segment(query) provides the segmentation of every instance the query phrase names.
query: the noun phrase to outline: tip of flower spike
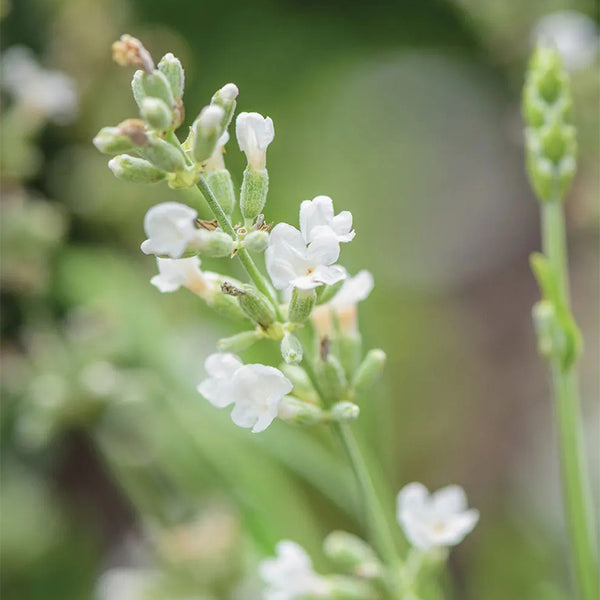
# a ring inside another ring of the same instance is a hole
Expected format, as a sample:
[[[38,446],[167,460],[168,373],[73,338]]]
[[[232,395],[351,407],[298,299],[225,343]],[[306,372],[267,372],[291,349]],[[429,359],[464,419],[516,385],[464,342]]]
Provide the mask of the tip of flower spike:
[[[210,105],[203,108],[199,116],[199,122],[200,126],[204,129],[212,129],[218,126],[221,122],[225,114],[224,108],[216,105]]]
[[[233,101],[237,98],[239,94],[239,90],[237,86],[233,83],[229,83],[225,85],[220,89],[220,94],[224,101],[229,102]]]
[[[154,69],[154,63],[151,55],[140,40],[128,34],[123,34],[119,40],[113,43],[112,48],[113,60],[121,66],[135,66],[144,69],[147,73],[152,73]]]

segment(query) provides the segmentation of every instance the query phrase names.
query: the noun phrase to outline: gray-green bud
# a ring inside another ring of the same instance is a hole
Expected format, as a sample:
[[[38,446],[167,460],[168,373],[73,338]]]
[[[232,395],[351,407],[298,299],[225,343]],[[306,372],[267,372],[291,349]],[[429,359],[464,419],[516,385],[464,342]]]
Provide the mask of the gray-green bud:
[[[344,283],[344,279],[332,285],[323,285],[318,287],[316,291],[317,295],[316,304],[318,305],[326,303],[334,297],[340,289]]]
[[[302,345],[297,337],[287,331],[283,336],[280,346],[281,355],[286,363],[294,364],[302,361],[303,355],[303,349]]]
[[[360,365],[352,382],[352,388],[358,392],[363,392],[368,390],[372,384],[376,381],[383,371],[386,361],[386,355],[384,351],[380,349],[372,349],[367,354],[365,358]]]
[[[261,339],[261,335],[255,329],[250,331],[245,331],[229,337],[220,339],[217,343],[217,347],[220,352],[231,352],[236,354],[245,350],[250,347],[260,339]]]
[[[135,101],[141,109],[143,100],[148,97],[161,98],[172,111],[175,101],[171,88],[170,83],[162,72],[155,70],[150,74],[142,70],[138,70],[134,74],[132,81],[132,89]]]
[[[148,138],[148,144],[138,150],[143,157],[159,168],[169,172],[177,171],[185,169],[185,159],[179,149],[159,137],[151,134]]]
[[[172,123],[172,112],[162,99],[151,97],[147,97],[142,100],[140,108],[140,113],[142,117],[152,128],[160,131],[168,129]]]
[[[240,196],[240,207],[242,215],[247,223],[253,223],[260,213],[262,213],[266,202],[269,180],[267,170],[265,169],[256,170],[248,166],[244,172]]]
[[[356,404],[348,401],[342,401],[333,405],[330,410],[330,415],[333,420],[338,422],[345,423],[355,421],[359,417],[360,409]]]
[[[375,600],[380,597],[378,592],[374,588],[370,582],[361,580],[353,577],[348,577],[340,575],[332,575],[326,577],[327,587],[327,598],[333,600]]]
[[[103,127],[94,138],[93,141],[94,146],[101,152],[107,154],[119,153],[131,151],[135,148],[135,145],[130,138],[121,131],[120,127]]]
[[[555,310],[551,302],[543,300],[536,303],[532,310],[532,315],[537,339],[538,351],[540,355],[546,358],[559,357],[562,355],[565,345],[565,337],[563,332]]]
[[[223,132],[222,125],[222,121],[224,114],[223,108],[215,105],[210,105],[203,108],[198,117],[194,122],[192,126],[193,137],[192,152],[194,158],[198,163],[202,163],[210,158],[217,145],[218,140]]]
[[[218,170],[207,170],[205,177],[210,188],[223,211],[230,217],[235,207],[235,192],[231,176],[228,170],[224,169]]]
[[[242,310],[255,322],[266,330],[276,319],[276,315],[273,307],[265,296],[253,287],[248,285],[237,287],[225,281],[221,287],[222,291],[226,294],[236,297]]]
[[[166,172],[156,167],[144,159],[124,154],[121,154],[111,159],[108,164],[109,168],[118,179],[129,182],[136,183],[156,183],[164,180],[167,176]]]
[[[231,256],[235,245],[234,240],[226,232],[218,231],[198,230],[192,247],[204,256],[217,258],[222,257],[227,257]]]
[[[224,293],[219,289],[212,296],[207,299],[207,303],[209,307],[213,308],[216,312],[225,317],[234,320],[247,320],[248,318],[247,314],[242,310],[236,298],[233,297]]]
[[[341,571],[364,577],[374,577],[382,572],[382,566],[375,552],[369,544],[354,534],[342,531],[334,531],[325,538],[323,548],[325,554]]]
[[[315,391],[311,381],[305,370],[301,366],[286,363],[279,366],[279,368],[292,383],[294,387],[293,390],[294,395],[301,399],[314,404],[318,401],[318,397]]]
[[[253,252],[259,253],[264,252],[268,245],[269,235],[266,231],[262,230],[257,230],[252,232],[245,236],[242,243],[243,247]]]
[[[321,388],[327,400],[332,401],[338,400],[345,395],[347,388],[347,383],[344,371],[337,358],[330,354],[326,357],[318,361],[316,367],[316,373]]]
[[[235,111],[236,103],[236,99],[239,93],[239,91],[236,85],[232,83],[228,83],[217,91],[213,96],[210,103],[213,105],[219,106],[224,109],[224,112],[222,120],[223,127],[223,131],[226,130],[230,123]]]
[[[318,424],[325,420],[325,413],[317,406],[311,403],[303,401],[292,396],[285,396],[282,400],[278,408],[278,417],[286,422],[303,426],[310,426]]]
[[[184,92],[185,76],[182,65],[178,58],[171,53],[167,53],[162,58],[158,64],[158,69],[166,78],[170,86],[173,95],[176,100],[181,98]]]
[[[316,293],[314,289],[306,290],[301,290],[297,288],[293,288],[292,294],[289,302],[287,320],[292,323],[304,323],[309,318],[316,301]]]

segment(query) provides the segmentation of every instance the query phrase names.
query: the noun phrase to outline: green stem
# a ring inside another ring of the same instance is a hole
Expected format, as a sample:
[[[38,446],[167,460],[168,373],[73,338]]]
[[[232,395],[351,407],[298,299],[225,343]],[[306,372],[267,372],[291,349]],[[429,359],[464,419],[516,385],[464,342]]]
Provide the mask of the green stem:
[[[564,504],[569,535],[574,575],[581,600],[596,600],[599,596],[597,550],[591,495],[586,466],[577,373],[573,366],[564,368],[560,360],[552,360],[551,368],[555,400],[555,416],[557,427],[557,436],[561,467]],[[569,283],[564,215],[562,200],[541,203],[542,219],[542,244],[544,252],[553,269],[557,279],[561,303],[569,309]]]

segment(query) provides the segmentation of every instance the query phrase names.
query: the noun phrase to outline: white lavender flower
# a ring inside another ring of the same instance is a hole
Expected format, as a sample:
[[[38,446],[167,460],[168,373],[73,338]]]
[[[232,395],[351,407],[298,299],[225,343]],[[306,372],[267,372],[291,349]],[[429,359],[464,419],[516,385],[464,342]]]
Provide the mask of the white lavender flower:
[[[353,219],[350,211],[343,211],[334,216],[333,200],[328,196],[320,195],[311,200],[302,201],[300,209],[300,230],[306,243],[312,242],[313,233],[319,226],[326,226],[331,228],[336,235],[339,242],[349,242],[354,238],[355,232],[352,228],[352,223]]]
[[[261,170],[265,169],[267,148],[274,138],[274,128],[272,119],[269,117],[264,117],[258,113],[254,113],[241,112],[236,119],[236,135],[239,147],[246,155],[249,166],[256,170]]]
[[[197,238],[197,230],[194,225],[197,214],[195,210],[183,204],[176,202],[165,202],[154,206],[147,211],[144,220],[144,229],[148,238],[141,245],[141,250],[146,254],[168,255],[172,258],[177,259],[181,257],[190,243]]]

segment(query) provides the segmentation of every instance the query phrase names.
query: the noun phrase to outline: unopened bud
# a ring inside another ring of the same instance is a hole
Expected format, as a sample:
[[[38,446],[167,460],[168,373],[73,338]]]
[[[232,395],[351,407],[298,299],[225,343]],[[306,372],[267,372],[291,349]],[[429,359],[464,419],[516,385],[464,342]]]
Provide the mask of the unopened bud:
[[[185,77],[183,68],[181,62],[171,53],[167,53],[162,58],[158,64],[158,69],[166,78],[170,86],[173,95],[176,100],[182,97],[184,90]]]
[[[229,171],[225,169],[219,170],[208,170],[205,175],[206,180],[217,201],[224,212],[230,217],[235,207],[235,193],[233,183]]]
[[[303,323],[308,319],[315,304],[316,298],[316,293],[314,289],[306,290],[301,290],[297,288],[293,288],[292,294],[290,299],[287,318],[290,323]]]
[[[259,253],[264,252],[268,244],[269,235],[266,231],[262,230],[258,230],[251,232],[244,238],[243,243],[243,247],[251,251]]]
[[[152,128],[160,131],[168,129],[172,123],[172,112],[166,104],[159,98],[148,97],[143,99],[140,108],[140,113],[142,117]]]
[[[206,300],[209,307],[213,308],[216,312],[225,317],[236,321],[249,319],[246,314],[241,308],[236,298],[223,293],[219,287]]]
[[[103,153],[108,154],[127,152],[133,150],[135,146],[131,139],[126,135],[122,133],[119,127],[103,127],[93,139],[93,143],[98,150]]]
[[[326,303],[334,297],[340,289],[344,283],[344,279],[332,285],[322,285],[317,288],[317,295],[316,304],[318,305]]]
[[[281,354],[285,362],[293,364],[301,362],[303,355],[303,349],[302,345],[297,337],[289,333],[285,333],[280,345]]]
[[[242,332],[227,338],[220,339],[217,343],[217,347],[220,352],[230,352],[236,354],[245,350],[250,347],[261,338],[260,334],[255,330]]]
[[[386,361],[386,355],[384,351],[379,349],[372,349],[367,354],[365,358],[359,367],[352,383],[352,388],[358,392],[363,392],[368,390],[372,384],[376,381],[383,371]]]
[[[224,115],[224,111],[222,107],[214,105],[210,105],[203,108],[198,117],[192,126],[193,136],[193,142],[192,151],[194,158],[198,163],[202,163],[209,159],[216,147],[218,141],[222,133],[221,123]]]
[[[234,248],[234,241],[226,232],[219,231],[197,230],[195,238],[191,246],[204,256],[217,258],[222,257],[230,257]]]
[[[169,172],[181,170],[185,169],[185,160],[183,155],[179,149],[157,136],[153,135],[148,137],[148,145],[138,150],[144,157],[159,168]]]
[[[365,577],[374,577],[382,571],[382,566],[375,552],[369,544],[354,534],[342,531],[334,531],[325,538],[323,547],[325,555],[342,571]]]
[[[292,396],[286,396],[281,401],[278,408],[278,417],[286,422],[303,426],[310,426],[318,424],[324,420],[325,414],[319,407],[311,403],[303,401]]]
[[[256,170],[248,166],[244,172],[240,196],[240,208],[243,216],[246,222],[254,222],[258,215],[263,212],[267,197],[269,180],[267,170],[265,169]]]
[[[338,422],[350,422],[354,421],[359,417],[360,409],[356,404],[346,401],[342,401],[333,405],[330,410],[330,415],[332,419]]]
[[[343,397],[346,393],[347,383],[344,371],[337,358],[330,354],[326,357],[318,361],[316,367],[317,376],[321,389],[327,400],[333,401]]]
[[[347,577],[340,575],[333,575],[326,577],[327,585],[327,598],[333,600],[375,600],[381,596],[375,589],[371,583],[352,577]]]
[[[340,358],[341,363],[348,377],[352,377],[356,372],[359,366],[362,353],[362,341],[360,333],[356,332],[349,333],[342,331],[340,335],[336,337],[335,341],[337,353]]]
[[[140,40],[130,35],[124,33],[118,41],[114,42],[112,46],[113,58],[118,65],[123,66],[135,66],[143,69],[150,74],[154,68],[154,63],[150,54],[143,45]]]
[[[543,300],[536,303],[532,310],[532,315],[537,338],[538,347],[538,351],[540,355],[546,358],[559,357],[564,350],[565,342],[564,335],[561,330],[557,315],[551,302]]]
[[[221,286],[222,291],[226,294],[236,297],[242,310],[254,321],[266,330],[276,319],[275,311],[273,307],[264,295],[251,286],[247,285],[241,287],[237,287],[225,282]]]
[[[280,365],[280,369],[284,374],[292,383],[294,387],[293,390],[294,395],[303,400],[313,403],[317,402],[318,398],[311,381],[305,370],[300,366],[287,363]]]
[[[228,83],[217,91],[213,96],[211,100],[211,105],[220,106],[224,111],[222,119],[222,129],[226,130],[230,123],[234,113],[236,105],[236,99],[239,93],[239,91],[236,85],[232,83]]]
[[[142,119],[126,119],[119,124],[118,128],[121,134],[127,136],[135,146],[146,146],[148,143],[148,138],[146,125]]]
[[[164,74],[157,70],[150,73],[140,70],[135,72],[132,81],[132,89],[135,101],[140,108],[144,99],[148,97],[158,98],[164,101],[171,111],[176,103],[169,82]]]
[[[110,169],[117,178],[124,181],[135,183],[156,183],[162,181],[167,177],[167,173],[157,168],[145,159],[122,154],[115,157],[109,161],[108,165]]]

